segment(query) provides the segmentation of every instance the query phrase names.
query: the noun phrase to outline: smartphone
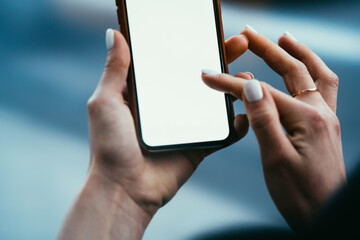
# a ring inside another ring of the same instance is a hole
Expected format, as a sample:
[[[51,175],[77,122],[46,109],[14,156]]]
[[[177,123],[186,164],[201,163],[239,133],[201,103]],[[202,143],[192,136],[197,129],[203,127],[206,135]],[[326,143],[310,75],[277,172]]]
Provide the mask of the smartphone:
[[[121,31],[127,40],[130,47],[132,63],[129,71],[128,86],[130,94],[130,104],[135,120],[140,143],[147,151],[160,151],[184,149],[219,147],[229,144],[234,133],[233,126],[234,113],[229,96],[211,89],[204,84],[201,78],[201,69],[211,69],[220,72],[227,73],[227,66],[225,61],[224,40],[219,0],[116,0],[118,16]]]

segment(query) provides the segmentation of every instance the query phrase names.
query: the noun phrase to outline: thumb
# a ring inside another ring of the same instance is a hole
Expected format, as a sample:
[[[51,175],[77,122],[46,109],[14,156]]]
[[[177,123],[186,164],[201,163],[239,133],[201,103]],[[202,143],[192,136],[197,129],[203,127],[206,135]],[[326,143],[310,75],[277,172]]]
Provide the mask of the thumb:
[[[126,85],[126,81],[130,64],[130,51],[127,43],[125,39],[121,33],[115,30],[111,29],[107,29],[106,34],[106,44],[108,52],[106,63],[104,71],[102,78],[100,82],[100,86],[106,90],[114,90],[118,92],[122,93]]]
[[[283,156],[287,154],[287,152],[280,152],[283,150],[288,150],[293,148],[290,142],[283,131],[276,105],[273,98],[268,89],[262,86],[258,80],[251,80],[244,84],[244,101],[245,107],[250,124],[252,127],[259,143],[263,161],[265,158],[267,162],[263,162],[264,166],[267,164],[272,164],[273,161],[280,159],[276,157],[280,154]]]

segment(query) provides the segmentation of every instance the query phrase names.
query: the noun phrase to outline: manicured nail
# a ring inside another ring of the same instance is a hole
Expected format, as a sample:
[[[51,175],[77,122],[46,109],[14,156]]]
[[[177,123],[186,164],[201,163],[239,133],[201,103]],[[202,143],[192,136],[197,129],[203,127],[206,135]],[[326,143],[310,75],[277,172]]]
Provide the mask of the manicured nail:
[[[254,79],[255,78],[253,74],[249,72],[246,72],[246,74],[247,74],[252,78],[250,79]]]
[[[293,40],[293,41],[297,41],[297,39],[289,32],[285,32],[284,35],[289,38]]]
[[[253,103],[259,101],[263,99],[263,93],[261,85],[259,81],[257,80],[249,80],[244,86],[244,90],[245,96],[247,100],[249,103]]]
[[[106,30],[106,45],[108,50],[112,49],[114,45],[114,32],[113,30],[109,28],[109,29]]]
[[[247,29],[253,32],[258,33],[257,30],[256,30],[252,27],[250,25],[246,24],[245,27],[245,29]]]
[[[206,75],[213,76],[219,75],[220,73],[216,71],[209,69],[202,69],[202,73]]]

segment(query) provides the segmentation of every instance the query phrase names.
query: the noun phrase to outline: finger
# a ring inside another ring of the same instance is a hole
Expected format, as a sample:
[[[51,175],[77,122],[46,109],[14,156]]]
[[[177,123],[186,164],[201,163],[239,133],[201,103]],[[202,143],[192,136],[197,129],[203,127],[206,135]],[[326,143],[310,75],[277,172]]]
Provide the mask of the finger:
[[[234,77],[227,74],[216,74],[209,71],[207,71],[203,70],[202,78],[205,84],[209,86],[209,87],[222,92],[231,94],[233,96],[239,99],[242,99],[243,85],[249,80],[236,77]]]
[[[240,114],[235,117],[234,121],[235,135],[230,144],[231,145],[233,145],[244,137],[245,137],[248,132],[249,128],[249,122],[246,115],[244,114]],[[204,155],[205,157],[210,155],[213,153],[225,148],[226,147],[222,147],[220,148],[216,148],[206,149]]]
[[[244,85],[250,80],[240,78],[226,74],[208,74],[203,70],[202,78],[205,84],[207,84],[209,87],[222,92],[230,94],[234,96],[240,96],[242,100]],[[279,108],[280,112],[285,115],[289,115],[293,111],[291,106],[300,106],[302,103],[293,98],[286,94],[272,87],[266,83],[261,84],[265,85],[270,92]]]
[[[249,128],[249,122],[246,114],[240,114],[236,116],[234,120],[234,126],[236,135],[232,143],[232,144],[235,143],[245,137],[248,132]]]
[[[229,64],[234,61],[244,53],[247,51],[248,47],[248,40],[245,35],[237,35],[239,36],[234,36],[230,38],[225,42],[225,46],[227,62]]]
[[[248,80],[254,79],[254,75],[253,74],[249,72],[244,72],[246,73],[239,73],[234,76],[236,77]],[[235,97],[231,95],[230,94],[230,99],[232,103],[233,103],[239,99]]]
[[[244,87],[244,101],[245,107],[250,124],[251,125],[258,140],[261,152],[264,167],[271,166],[277,163],[278,160],[283,159],[290,154],[297,154],[291,143],[283,131],[278,112],[277,107],[273,99],[271,94],[267,88],[261,86],[260,82],[256,80],[251,80],[246,83]]]
[[[108,53],[105,67],[104,72],[99,85],[102,90],[106,91],[110,90],[119,92],[121,95],[126,87],[126,80],[130,63],[130,53],[128,45],[125,39],[121,33],[115,30],[109,29],[106,32],[106,44],[108,49]]]
[[[297,59],[305,64],[315,83],[325,101],[332,110],[336,112],[337,99],[338,91],[338,87],[339,81],[337,75],[332,72],[319,56],[314,53],[311,49],[304,44],[297,41],[291,34],[287,32],[279,38],[279,46],[280,46],[291,55]]]
[[[273,87],[266,83],[262,82],[262,85],[270,92],[273,99],[277,107],[281,122],[284,128],[288,134],[293,135],[293,133],[303,129],[298,129],[298,122],[304,121],[304,117],[306,117],[304,113],[306,113],[310,106],[296,99]],[[302,127],[305,124],[301,124]]]
[[[280,116],[285,129],[290,134],[295,131],[298,130],[295,123],[302,120],[304,116],[304,111],[306,111],[306,104],[293,98],[286,94],[276,89],[265,83],[261,83],[271,92],[272,97],[276,103],[278,113]],[[216,90],[227,93],[231,94],[238,97],[243,95],[244,90],[244,86],[249,80],[233,77],[229,75],[225,74],[221,74],[213,75],[203,73],[202,77],[204,82],[210,87]]]
[[[307,70],[305,65],[290,55],[276,44],[267,38],[261,35],[254,31],[251,27],[247,26],[242,33],[249,39],[249,49],[264,60],[271,68],[283,77],[286,86],[291,95],[299,92],[305,89],[315,88],[314,82]]]
[[[296,127],[296,122],[301,120],[304,116],[303,114],[305,110],[306,105],[302,102],[297,100],[265,83],[261,83],[271,92],[272,97],[276,103],[276,105],[285,129],[288,133],[292,133],[298,129],[293,128]],[[231,94],[238,97],[243,95],[244,86],[249,80],[233,77],[229,75],[225,74],[221,74],[213,75],[203,73],[202,77],[204,82],[210,87],[216,90],[227,93]]]
[[[241,78],[243,79],[250,80],[254,79],[254,75],[252,73],[248,72],[243,72],[236,74],[235,77]]]
[[[229,95],[231,103],[233,103],[237,101],[239,99],[231,95]]]

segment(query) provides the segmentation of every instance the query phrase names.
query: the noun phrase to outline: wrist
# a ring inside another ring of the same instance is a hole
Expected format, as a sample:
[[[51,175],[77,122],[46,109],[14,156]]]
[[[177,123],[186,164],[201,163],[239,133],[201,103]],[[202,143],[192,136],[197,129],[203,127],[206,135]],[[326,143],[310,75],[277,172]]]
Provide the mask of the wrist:
[[[87,207],[90,207],[100,214],[108,216],[103,216],[109,229],[118,229],[120,225],[122,229],[120,239],[141,239],[144,233],[146,228],[152,219],[153,215],[146,211],[133,200],[121,186],[105,176],[94,171],[91,171],[81,195],[82,195],[85,202],[91,200],[92,204]]]
[[[93,186],[97,188],[101,187],[107,193],[120,193],[135,204],[139,208],[143,210],[151,219],[159,209],[162,207],[167,200],[171,198],[173,191],[169,191],[169,189],[164,187],[160,184],[154,184],[154,176],[152,172],[147,170],[145,165],[138,166],[129,168],[130,167],[119,166],[107,164],[104,164],[105,160],[98,158],[94,158],[89,172],[88,186],[91,187]],[[120,206],[123,199],[116,198],[117,196],[113,196],[113,201]]]

